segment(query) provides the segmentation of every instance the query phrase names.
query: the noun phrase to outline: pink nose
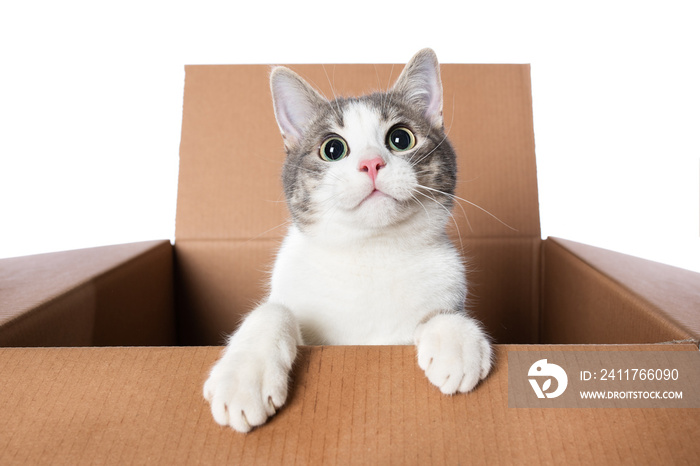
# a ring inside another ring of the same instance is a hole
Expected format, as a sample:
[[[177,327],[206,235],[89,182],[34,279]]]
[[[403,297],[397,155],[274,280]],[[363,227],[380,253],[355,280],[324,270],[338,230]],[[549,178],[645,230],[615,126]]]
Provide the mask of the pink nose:
[[[386,165],[384,161],[380,156],[375,158],[361,161],[359,165],[359,170],[366,172],[371,179],[374,184],[378,174],[378,171]]]

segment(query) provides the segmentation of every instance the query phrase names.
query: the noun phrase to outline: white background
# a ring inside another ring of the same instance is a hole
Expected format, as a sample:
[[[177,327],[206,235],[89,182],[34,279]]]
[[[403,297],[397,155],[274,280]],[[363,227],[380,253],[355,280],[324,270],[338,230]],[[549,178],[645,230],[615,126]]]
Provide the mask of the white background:
[[[0,8],[0,257],[152,239],[173,238],[184,74],[183,64],[405,62],[420,48],[432,46],[442,62],[487,63],[531,63],[542,232],[700,271],[700,70],[700,16],[688,1],[482,2],[476,5],[438,0],[409,1],[297,2],[147,2],[131,2],[4,2]]]

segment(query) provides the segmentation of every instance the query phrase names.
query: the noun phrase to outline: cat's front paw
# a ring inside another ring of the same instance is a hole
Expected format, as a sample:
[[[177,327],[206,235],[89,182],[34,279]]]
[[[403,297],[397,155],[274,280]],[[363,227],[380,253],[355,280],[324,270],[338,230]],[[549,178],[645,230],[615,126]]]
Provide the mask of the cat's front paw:
[[[213,367],[203,389],[204,398],[210,403],[212,415],[218,424],[231,427],[240,432],[249,432],[253,427],[261,425],[285,403],[287,397],[289,373],[296,353],[296,346],[291,346],[285,355],[263,354],[247,351],[228,351]]]
[[[446,394],[453,394],[457,392],[469,392],[483,379],[488,375],[492,364],[492,349],[487,337],[477,322],[472,319],[456,314],[439,314],[416,328],[415,337],[419,367],[424,370],[428,380]]]

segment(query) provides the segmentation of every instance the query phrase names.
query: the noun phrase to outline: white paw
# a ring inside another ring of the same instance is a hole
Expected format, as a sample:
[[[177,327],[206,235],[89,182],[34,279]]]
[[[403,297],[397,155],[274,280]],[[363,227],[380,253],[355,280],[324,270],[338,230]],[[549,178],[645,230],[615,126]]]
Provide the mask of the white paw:
[[[488,375],[492,364],[492,350],[489,342],[485,334],[477,322],[472,319],[456,314],[441,314],[432,318],[427,322],[418,326],[415,335],[419,367],[424,370],[429,381],[436,386],[445,394],[453,394],[457,392],[469,392],[483,379]]]
[[[218,424],[231,427],[240,432],[249,432],[253,427],[261,425],[285,403],[288,390],[288,376],[291,366],[276,358],[265,359],[249,352],[226,354],[213,368],[203,388],[204,398],[210,403],[212,415]]]
[[[203,396],[210,403],[212,415],[218,424],[231,427],[240,432],[249,432],[253,427],[261,425],[285,403],[288,391],[289,376],[297,351],[297,343],[301,341],[295,322],[283,308],[264,305],[248,316],[239,330],[233,335],[223,356],[213,367],[203,389]]]

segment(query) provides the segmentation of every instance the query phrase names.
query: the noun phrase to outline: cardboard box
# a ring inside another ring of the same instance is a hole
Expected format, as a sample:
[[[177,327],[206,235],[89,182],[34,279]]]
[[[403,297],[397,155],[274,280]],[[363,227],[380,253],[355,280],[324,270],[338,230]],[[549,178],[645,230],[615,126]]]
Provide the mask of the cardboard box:
[[[603,462],[634,463],[696,462],[700,452],[700,418],[694,409],[520,409],[508,407],[508,351],[554,349],[570,351],[697,351],[700,332],[700,274],[559,239],[541,240],[539,221],[529,68],[525,65],[442,65],[446,125],[459,158],[458,195],[493,213],[500,221],[469,205],[456,206],[454,235],[470,262],[471,307],[498,344],[495,371],[471,394],[447,397],[430,384],[416,365],[414,347],[302,347],[288,404],[268,423],[245,436],[215,424],[200,391],[208,370],[218,357],[223,339],[264,294],[264,280],[284,232],[287,216],[279,181],[284,152],[272,111],[266,66],[187,66],[186,75],[175,246],[164,240],[0,260],[0,347],[0,366],[0,464],[161,463],[297,463],[302,464],[583,463]],[[381,65],[308,65],[292,67],[327,94],[351,95],[388,87],[401,66]]]

